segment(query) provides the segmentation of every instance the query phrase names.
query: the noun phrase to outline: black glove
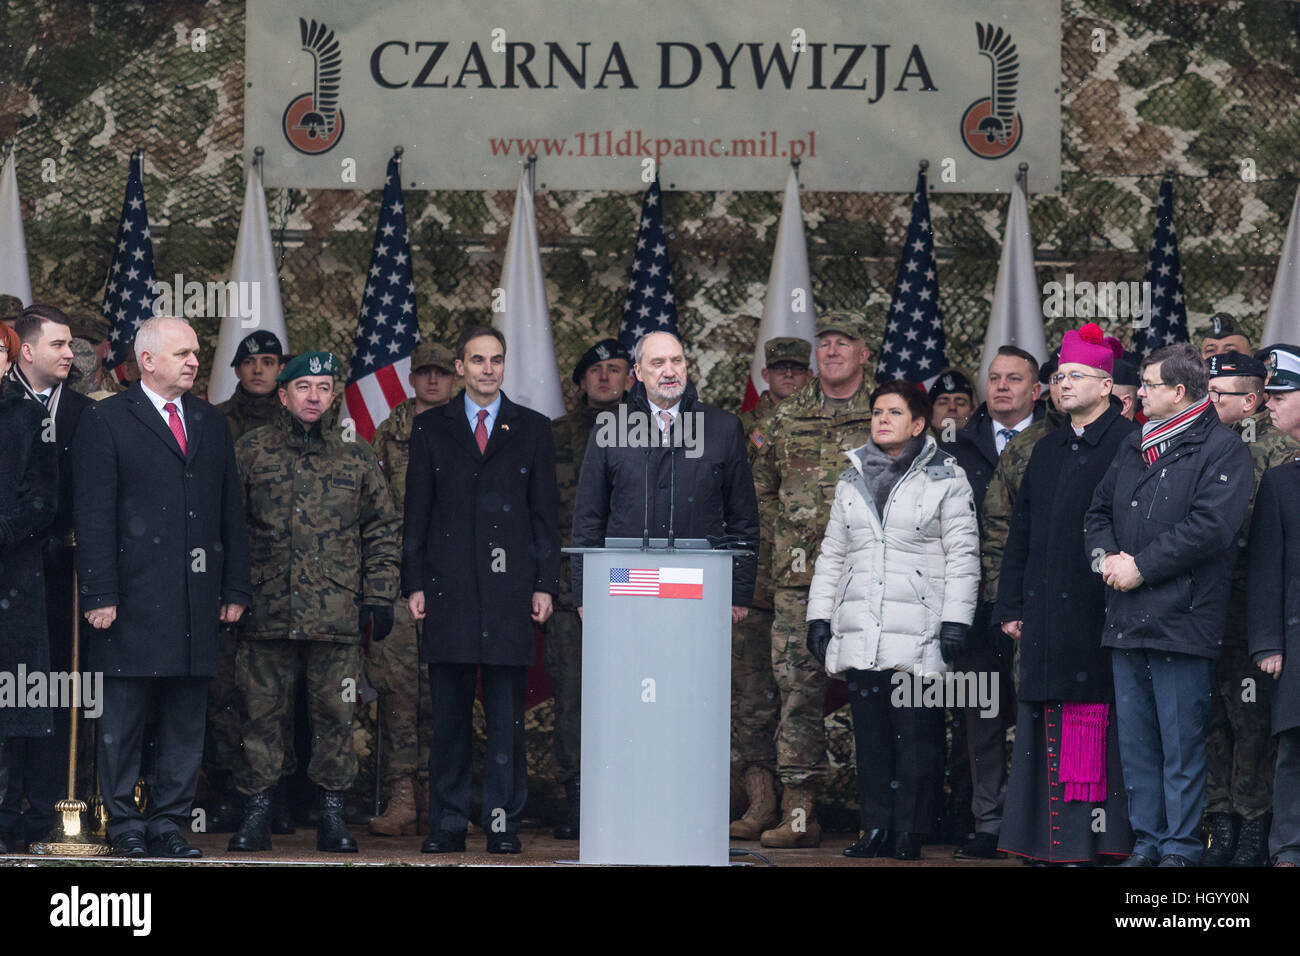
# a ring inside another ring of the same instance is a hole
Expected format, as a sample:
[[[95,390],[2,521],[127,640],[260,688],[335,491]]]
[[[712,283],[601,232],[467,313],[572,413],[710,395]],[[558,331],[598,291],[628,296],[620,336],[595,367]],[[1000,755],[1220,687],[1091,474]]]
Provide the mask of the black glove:
[[[806,645],[808,650],[824,668],[826,661],[826,652],[832,637],[830,620],[820,619],[808,622]]]
[[[359,610],[358,631],[364,635],[367,624],[371,624],[371,637],[374,642],[381,642],[388,636],[394,626],[394,608],[390,605],[362,605]]]
[[[954,622],[942,622],[939,634],[941,656],[945,663],[952,664],[962,653],[966,646],[968,631],[968,625]]]

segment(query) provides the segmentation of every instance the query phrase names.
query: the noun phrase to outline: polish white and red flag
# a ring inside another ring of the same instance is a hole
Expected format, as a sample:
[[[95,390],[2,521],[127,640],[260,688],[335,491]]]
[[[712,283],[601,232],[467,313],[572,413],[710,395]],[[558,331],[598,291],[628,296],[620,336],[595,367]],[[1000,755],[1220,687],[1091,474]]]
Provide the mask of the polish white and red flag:
[[[770,339],[780,337],[801,337],[810,343],[814,357],[816,352],[815,323],[807,249],[796,174],[792,169],[788,177],[762,315],[741,410],[749,411],[757,405],[761,394],[769,387],[760,374],[766,364],[764,345]]]
[[[410,370],[410,357],[420,339],[416,314],[415,290],[400,181],[400,158],[395,154],[389,161],[385,185],[345,391],[346,414],[354,421],[356,430],[367,442],[393,409],[413,393],[407,380]]]
[[[703,599],[703,568],[610,568],[609,595],[614,596],[644,596],[662,598]]]

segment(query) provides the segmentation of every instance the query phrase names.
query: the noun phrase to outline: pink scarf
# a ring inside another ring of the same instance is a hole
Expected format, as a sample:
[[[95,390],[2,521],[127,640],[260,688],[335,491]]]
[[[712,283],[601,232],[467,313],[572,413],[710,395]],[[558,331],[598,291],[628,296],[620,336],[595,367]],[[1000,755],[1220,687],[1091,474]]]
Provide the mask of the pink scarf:
[[[1062,706],[1062,747],[1059,775],[1065,786],[1064,800],[1096,803],[1105,801],[1107,793],[1106,762],[1106,736],[1109,705],[1102,703],[1080,703],[1064,702]]]

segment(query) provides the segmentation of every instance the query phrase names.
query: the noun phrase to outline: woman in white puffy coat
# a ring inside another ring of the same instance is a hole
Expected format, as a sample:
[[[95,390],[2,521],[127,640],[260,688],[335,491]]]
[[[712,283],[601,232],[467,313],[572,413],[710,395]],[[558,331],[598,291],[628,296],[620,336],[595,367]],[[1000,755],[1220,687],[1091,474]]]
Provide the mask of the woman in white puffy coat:
[[[873,392],[871,440],[847,454],[852,466],[841,475],[810,588],[807,612],[809,648],[831,674],[842,674],[847,683],[854,726],[861,813],[860,839],[843,852],[856,858],[893,854],[898,859],[919,859],[921,838],[937,817],[936,797],[943,768],[943,675],[961,649],[975,613],[980,573],[977,523],[972,490],[960,465],[940,452],[926,427],[930,414],[928,398],[913,384],[892,380]]]

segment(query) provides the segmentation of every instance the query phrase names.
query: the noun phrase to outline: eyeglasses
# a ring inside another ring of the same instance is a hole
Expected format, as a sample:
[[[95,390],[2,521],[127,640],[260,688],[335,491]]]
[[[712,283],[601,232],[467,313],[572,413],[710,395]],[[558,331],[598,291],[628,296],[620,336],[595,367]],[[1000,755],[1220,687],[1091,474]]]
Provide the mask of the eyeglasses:
[[[1175,385],[1171,385],[1170,383],[1160,382],[1149,382],[1142,380],[1137,391],[1148,390],[1157,387],[1178,387]]]
[[[1052,375],[1050,379],[1050,384],[1060,384],[1068,378],[1072,381],[1076,383],[1086,378],[1108,379],[1112,377],[1104,374],[1090,374],[1081,372],[1077,370],[1073,370],[1067,373],[1063,373],[1059,372]]]
[[[1254,393],[1247,391],[1236,391],[1232,392],[1209,389],[1209,396],[1213,402],[1217,403],[1225,396],[1246,396]]]

